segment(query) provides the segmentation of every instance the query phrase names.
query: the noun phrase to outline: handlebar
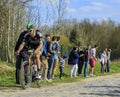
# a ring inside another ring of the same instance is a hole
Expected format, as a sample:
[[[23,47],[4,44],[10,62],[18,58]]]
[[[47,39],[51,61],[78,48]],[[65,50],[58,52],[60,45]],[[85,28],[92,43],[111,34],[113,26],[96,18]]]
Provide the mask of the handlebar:
[[[28,55],[35,56],[34,51],[34,49],[30,49],[32,50],[28,50]]]

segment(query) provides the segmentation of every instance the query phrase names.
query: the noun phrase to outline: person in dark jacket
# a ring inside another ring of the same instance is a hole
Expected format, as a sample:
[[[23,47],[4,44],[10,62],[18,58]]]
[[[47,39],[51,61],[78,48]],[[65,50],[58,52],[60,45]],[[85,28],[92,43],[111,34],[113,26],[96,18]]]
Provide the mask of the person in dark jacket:
[[[78,53],[80,57],[79,56],[78,65],[78,75],[79,77],[82,73],[82,69],[84,64],[84,52],[82,48],[83,47],[79,47]]]
[[[84,51],[85,61],[84,73],[84,77],[88,77],[88,66],[90,63],[90,52],[91,46],[92,45],[88,44],[86,50]]]
[[[73,47],[72,51],[71,51],[69,56],[68,63],[70,67],[70,77],[72,78],[73,77],[73,73],[74,73],[74,77],[76,77],[76,75],[78,67],[78,63],[79,55],[77,51],[79,49],[77,47]]]
[[[16,43],[14,51],[16,59],[16,73],[15,71],[16,84],[20,84],[19,79],[19,73],[20,71],[22,59],[24,61],[28,59],[27,56],[27,54],[25,52],[27,47],[24,47],[18,56],[17,51],[19,48],[19,47],[21,44],[24,38],[24,35],[28,33],[29,29],[33,28],[33,25],[31,24],[27,24],[27,28],[26,26],[27,30],[28,31],[23,31],[20,35]]]

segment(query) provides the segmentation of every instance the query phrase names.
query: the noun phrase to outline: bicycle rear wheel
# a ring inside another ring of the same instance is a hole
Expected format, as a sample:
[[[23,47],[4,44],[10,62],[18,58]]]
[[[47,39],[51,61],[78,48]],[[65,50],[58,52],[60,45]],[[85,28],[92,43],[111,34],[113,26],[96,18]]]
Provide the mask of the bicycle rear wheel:
[[[20,73],[20,83],[23,89],[30,87],[30,86],[32,79],[32,69],[28,61],[24,61],[21,66]]]
[[[44,86],[45,78],[45,67],[43,63],[41,66],[40,72],[41,76],[41,78],[40,79],[36,79],[36,83],[38,87],[40,87]]]

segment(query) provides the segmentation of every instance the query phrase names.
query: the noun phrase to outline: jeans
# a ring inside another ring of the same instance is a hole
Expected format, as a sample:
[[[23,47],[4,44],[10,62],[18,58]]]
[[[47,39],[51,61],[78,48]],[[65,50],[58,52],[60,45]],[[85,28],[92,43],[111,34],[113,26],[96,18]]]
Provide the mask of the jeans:
[[[105,63],[101,62],[101,73],[104,73],[104,64]]]
[[[110,60],[107,60],[107,72],[110,72]]]
[[[55,60],[54,58],[54,60],[52,72],[51,76],[52,74],[52,79],[56,78],[55,77],[57,67],[58,63],[58,59]]]
[[[84,61],[78,61],[78,74],[82,74],[82,70],[84,63]]]
[[[59,77],[61,78],[63,74],[64,69],[65,68],[60,66],[60,76]]]
[[[51,79],[51,74],[53,66],[54,60],[54,58],[53,57],[49,57],[48,62],[48,69],[47,78],[50,79]]]
[[[20,83],[19,80],[19,75],[21,67],[21,65],[22,59],[24,61],[28,60],[28,56],[26,52],[20,52],[20,54],[16,56],[16,70],[15,74],[16,78],[16,83]]]
[[[88,66],[90,62],[88,61],[85,62],[84,73],[84,77],[86,77],[88,73]]]

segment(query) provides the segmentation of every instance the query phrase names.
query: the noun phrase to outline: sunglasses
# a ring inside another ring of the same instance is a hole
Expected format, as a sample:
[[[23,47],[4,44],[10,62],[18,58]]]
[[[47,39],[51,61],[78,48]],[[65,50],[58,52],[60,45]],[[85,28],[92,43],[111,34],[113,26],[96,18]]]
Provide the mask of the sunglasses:
[[[34,31],[32,30],[28,31],[30,32]]]

